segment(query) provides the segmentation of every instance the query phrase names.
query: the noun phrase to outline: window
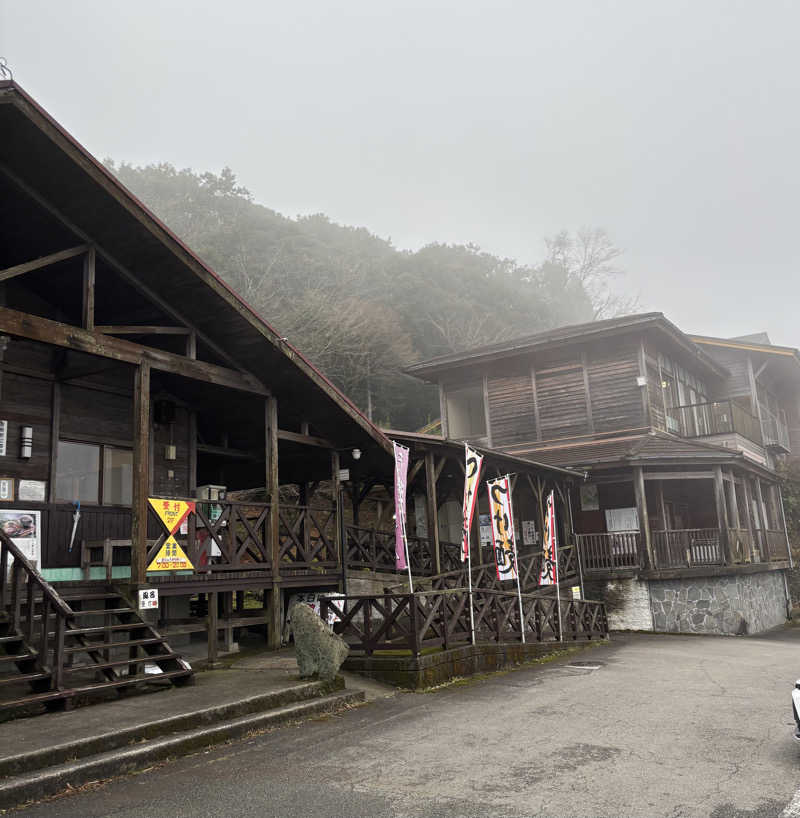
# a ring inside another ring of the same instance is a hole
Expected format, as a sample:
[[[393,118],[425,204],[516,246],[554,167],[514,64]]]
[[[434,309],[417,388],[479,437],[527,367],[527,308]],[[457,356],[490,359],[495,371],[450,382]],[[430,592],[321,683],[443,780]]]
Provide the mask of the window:
[[[56,499],[60,501],[108,505],[130,505],[132,501],[132,454],[130,450],[100,444],[59,441],[57,454]]]
[[[448,436],[457,439],[482,437],[486,435],[486,424],[482,384],[448,391],[446,395]]]
[[[132,501],[132,451],[108,446],[103,446],[103,503],[109,505],[130,505]]]

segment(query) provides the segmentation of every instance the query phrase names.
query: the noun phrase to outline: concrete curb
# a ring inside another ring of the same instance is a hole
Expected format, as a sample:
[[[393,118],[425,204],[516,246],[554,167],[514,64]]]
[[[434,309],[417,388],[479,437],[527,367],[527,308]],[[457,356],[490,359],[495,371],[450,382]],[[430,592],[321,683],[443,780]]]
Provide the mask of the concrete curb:
[[[235,718],[331,694],[344,689],[344,681],[340,676],[331,682],[313,681],[300,684],[290,688],[252,696],[199,710],[191,710],[151,722],[147,722],[97,735],[46,747],[7,758],[0,759],[0,778],[58,765],[88,756],[126,747],[130,744]]]
[[[293,703],[264,712],[251,713],[220,724],[206,726],[174,735],[149,740],[137,745],[100,753],[77,761],[73,761],[15,777],[0,782],[0,809],[6,809],[62,791],[68,787],[77,788],[87,783],[128,773],[174,756],[186,754],[232,739],[240,738],[252,732],[279,726],[294,721],[336,711],[364,701],[363,691],[343,692]]]

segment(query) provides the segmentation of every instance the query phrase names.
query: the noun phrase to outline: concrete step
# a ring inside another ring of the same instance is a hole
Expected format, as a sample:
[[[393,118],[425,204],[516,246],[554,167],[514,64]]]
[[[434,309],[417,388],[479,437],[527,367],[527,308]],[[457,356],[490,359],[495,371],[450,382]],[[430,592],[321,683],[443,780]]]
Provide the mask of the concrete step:
[[[238,715],[218,718],[223,711],[235,711],[237,707],[251,708],[265,703],[255,701],[271,697],[256,697],[192,714],[186,714],[165,721],[183,725],[167,734],[148,735],[149,731],[158,728],[155,724],[140,726],[127,731],[128,737],[121,745],[114,739],[115,748],[96,751],[69,761],[65,759],[75,757],[66,746],[49,748],[33,759],[20,756],[12,760],[18,771],[0,781],[0,809],[6,809],[59,792],[67,787],[76,788],[89,782],[133,772],[169,758],[191,753],[222,742],[243,737],[254,731],[267,729],[319,715],[334,712],[365,701],[363,691],[347,691],[341,690]],[[112,733],[83,743],[83,749],[90,745],[99,748],[107,741],[112,741]],[[64,761],[42,761],[45,756],[54,759],[61,754]],[[33,771],[26,764],[31,762],[40,768]],[[281,694],[269,694],[273,698]],[[297,690],[281,691],[291,693]]]

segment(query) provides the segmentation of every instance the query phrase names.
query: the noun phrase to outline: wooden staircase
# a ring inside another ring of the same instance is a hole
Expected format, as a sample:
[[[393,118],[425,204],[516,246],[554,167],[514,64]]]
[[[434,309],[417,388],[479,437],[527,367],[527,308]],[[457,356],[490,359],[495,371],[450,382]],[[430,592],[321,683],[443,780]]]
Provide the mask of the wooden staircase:
[[[87,584],[59,594],[25,558],[11,540],[0,531],[0,581],[0,609],[0,718],[23,708],[67,706],[77,701],[159,685],[188,682],[192,677],[192,669],[153,627],[143,619],[121,590],[109,584]]]

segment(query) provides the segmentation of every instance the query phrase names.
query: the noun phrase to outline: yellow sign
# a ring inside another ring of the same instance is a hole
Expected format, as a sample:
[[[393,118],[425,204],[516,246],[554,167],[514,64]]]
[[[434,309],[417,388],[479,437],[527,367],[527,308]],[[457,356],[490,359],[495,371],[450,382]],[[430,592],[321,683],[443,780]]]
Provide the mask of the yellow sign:
[[[190,501],[162,499],[154,498],[148,498],[149,503],[163,523],[170,535],[174,534],[190,512],[194,512],[195,508],[195,503]]]
[[[147,569],[148,572],[157,571],[192,570],[194,567],[177,541],[170,535],[164,543],[156,556]]]

